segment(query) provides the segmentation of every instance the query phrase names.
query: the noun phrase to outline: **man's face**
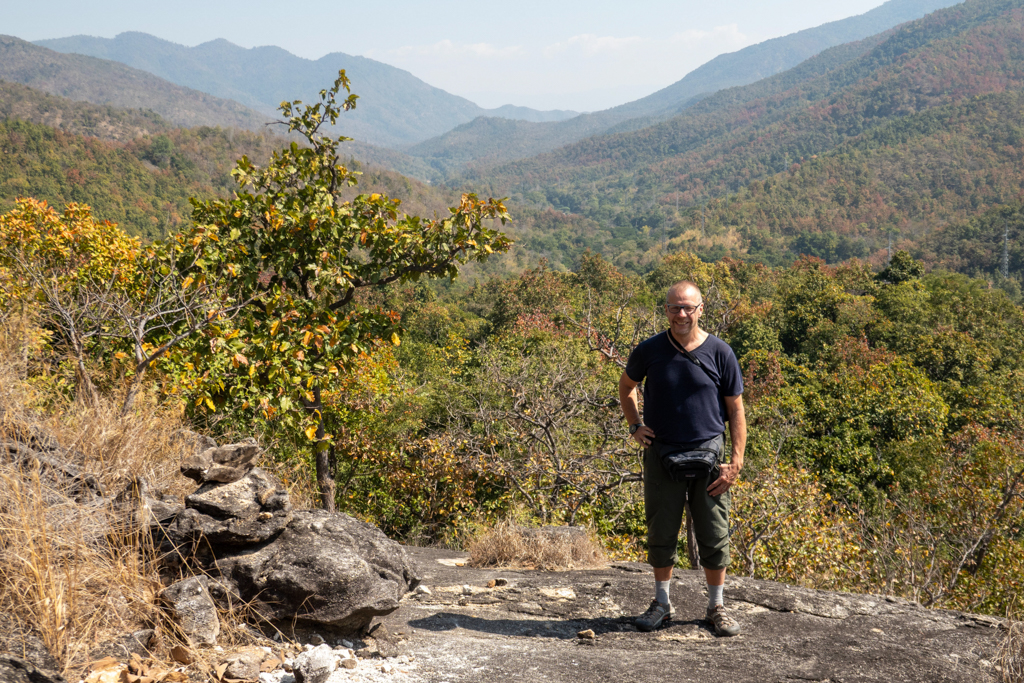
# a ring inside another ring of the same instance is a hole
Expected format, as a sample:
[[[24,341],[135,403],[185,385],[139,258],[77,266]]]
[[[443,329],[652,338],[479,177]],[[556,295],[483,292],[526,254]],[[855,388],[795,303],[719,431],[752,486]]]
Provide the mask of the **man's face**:
[[[679,336],[686,336],[696,327],[703,310],[703,304],[699,292],[691,289],[681,291],[673,290],[668,293],[666,307],[666,312],[672,332]]]

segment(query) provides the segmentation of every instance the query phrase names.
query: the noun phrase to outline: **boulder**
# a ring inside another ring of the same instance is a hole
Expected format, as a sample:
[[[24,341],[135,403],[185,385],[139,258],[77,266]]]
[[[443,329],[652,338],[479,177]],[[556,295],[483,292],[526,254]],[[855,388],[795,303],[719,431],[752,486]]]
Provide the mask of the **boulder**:
[[[181,630],[195,645],[215,645],[220,631],[220,624],[217,609],[208,589],[209,579],[203,575],[178,581],[162,591],[159,596],[171,613]]]
[[[291,505],[283,485],[274,477],[257,467],[237,481],[229,483],[207,482],[185,499],[185,508],[167,528],[167,536],[177,545],[182,546],[204,540],[212,546],[257,544],[266,541],[281,532],[292,519]]]
[[[264,545],[217,552],[217,567],[224,581],[234,586],[236,592],[265,618],[314,626],[322,625],[353,633],[365,630],[374,617],[389,614],[398,608],[401,597],[420,583],[417,574],[401,546],[384,535],[378,528],[344,514],[315,510],[298,511],[282,533]]]
[[[183,460],[180,468],[183,475],[201,484],[209,482],[231,483],[244,477],[255,465],[255,460],[262,449],[254,442],[241,443],[209,448],[201,452],[188,456]]]

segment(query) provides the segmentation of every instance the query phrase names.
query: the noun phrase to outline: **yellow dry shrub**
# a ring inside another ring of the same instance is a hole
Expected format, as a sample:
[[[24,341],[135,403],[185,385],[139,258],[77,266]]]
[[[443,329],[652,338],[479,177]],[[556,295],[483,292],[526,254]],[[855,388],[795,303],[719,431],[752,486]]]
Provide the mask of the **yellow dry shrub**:
[[[1007,633],[1001,645],[997,663],[1000,669],[1000,683],[1024,683],[1024,622],[1011,619],[1006,622]]]
[[[505,520],[487,531],[469,544],[470,565],[477,567],[497,567],[546,570],[563,570],[597,568],[604,566],[607,561],[603,549],[592,533],[582,535],[570,531],[565,527],[526,528]]]

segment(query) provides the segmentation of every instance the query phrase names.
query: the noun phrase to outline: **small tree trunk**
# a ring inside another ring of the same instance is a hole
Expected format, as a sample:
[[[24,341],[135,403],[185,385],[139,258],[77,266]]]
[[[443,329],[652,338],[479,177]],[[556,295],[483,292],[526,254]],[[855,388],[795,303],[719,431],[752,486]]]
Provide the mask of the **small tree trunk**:
[[[314,402],[306,402],[306,408],[318,415],[315,450],[315,462],[317,483],[319,488],[322,508],[329,512],[336,512],[335,489],[334,474],[332,464],[333,449],[324,441],[325,431],[322,409],[321,392],[318,386],[314,391]]]
[[[691,569],[701,569],[700,561],[690,508],[690,504],[688,500],[684,505],[685,513],[686,543],[687,554]]]
[[[77,393],[79,398],[90,408],[97,409],[99,404],[98,393],[92,381],[85,364],[84,351],[81,344],[77,339],[73,341],[75,352]]]
[[[119,416],[122,420],[129,414],[136,398],[142,386],[142,382],[146,369],[147,365],[142,365],[136,368],[136,372],[133,376],[124,400],[122,406]]]

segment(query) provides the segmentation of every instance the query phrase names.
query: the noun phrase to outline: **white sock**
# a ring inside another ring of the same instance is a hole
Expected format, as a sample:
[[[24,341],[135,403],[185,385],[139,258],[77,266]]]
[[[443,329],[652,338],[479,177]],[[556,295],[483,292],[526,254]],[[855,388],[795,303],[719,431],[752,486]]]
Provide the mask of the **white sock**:
[[[663,605],[670,605],[669,591],[671,580],[667,581],[656,581],[656,598],[659,603]]]
[[[707,587],[708,591],[709,605],[708,610],[712,609],[719,605],[723,605],[723,597],[724,585],[720,585],[714,586],[709,584]]]

